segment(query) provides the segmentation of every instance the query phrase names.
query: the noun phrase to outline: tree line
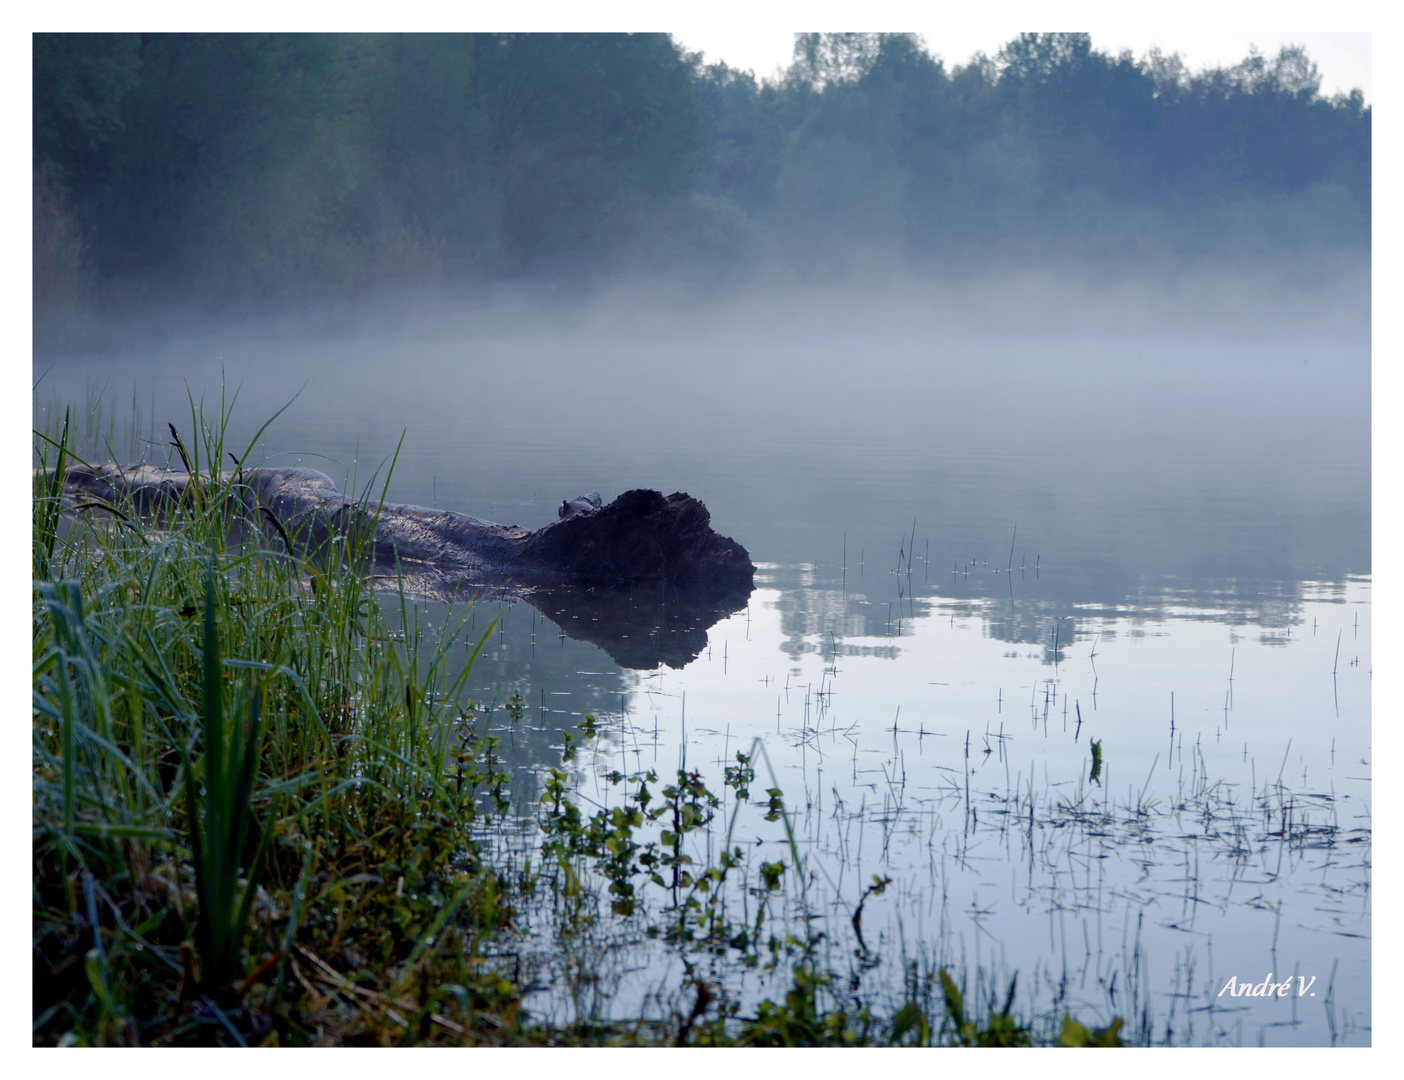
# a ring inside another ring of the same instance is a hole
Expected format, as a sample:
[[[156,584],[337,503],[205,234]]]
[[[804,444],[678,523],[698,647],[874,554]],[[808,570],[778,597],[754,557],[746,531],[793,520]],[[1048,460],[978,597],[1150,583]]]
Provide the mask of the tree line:
[[[775,265],[797,273],[842,272],[871,257],[934,270],[991,258],[1104,260],[1266,258],[1323,248],[1363,249],[1369,244],[1371,113],[1359,91],[1325,98],[1312,60],[1300,47],[1193,74],[1174,56],[1100,53],[1085,34],[1020,34],[995,55],[948,68],[910,34],[797,34],[794,61],[783,77],[768,81],[685,52],[666,34],[40,34],[34,36],[34,204],[36,308],[86,300],[117,305],[165,300],[258,301],[422,280],[489,282],[534,275],[637,268],[724,274]]]

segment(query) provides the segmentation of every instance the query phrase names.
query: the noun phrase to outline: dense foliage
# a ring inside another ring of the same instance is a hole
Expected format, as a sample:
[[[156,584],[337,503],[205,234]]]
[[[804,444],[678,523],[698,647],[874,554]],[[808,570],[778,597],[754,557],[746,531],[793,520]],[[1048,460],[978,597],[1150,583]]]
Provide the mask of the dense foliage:
[[[706,68],[698,83],[715,121],[712,186],[777,232],[788,251],[829,260],[861,243],[899,247],[924,262],[1001,250],[1020,258],[1065,252],[1078,259],[1125,252],[1135,258],[1165,248],[1190,256],[1227,244],[1272,248],[1365,243],[1368,235],[1370,116],[1360,95],[1323,101],[1315,68],[1301,49],[1284,49],[1273,62],[1255,54],[1233,69],[1190,76],[1178,61],[1152,54],[1143,63],[1094,51],[1086,34],[1026,34],[1007,44],[994,61],[983,58],[949,72],[906,35],[846,35],[800,39],[796,63],[783,85],[765,86],[722,66]]]
[[[35,256],[39,306],[75,303],[95,287],[99,298],[279,299],[399,281],[499,279],[586,268],[844,270],[872,256],[934,269],[994,259],[1247,259],[1369,243],[1371,115],[1360,92],[1323,99],[1315,66],[1300,48],[1193,75],[1175,57],[1106,55],[1081,34],[1021,34],[995,56],[948,69],[910,35],[799,35],[793,66],[774,83],[682,53],[667,35],[377,35],[37,34],[34,39]]]

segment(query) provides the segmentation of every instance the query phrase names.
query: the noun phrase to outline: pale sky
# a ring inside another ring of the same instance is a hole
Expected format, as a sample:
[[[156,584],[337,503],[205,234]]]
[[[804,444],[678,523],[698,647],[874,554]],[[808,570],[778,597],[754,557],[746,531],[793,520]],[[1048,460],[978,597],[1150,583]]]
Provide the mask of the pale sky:
[[[244,0],[237,9],[195,8],[168,0],[130,0],[120,6],[97,0],[71,0],[42,12],[43,30],[189,29],[216,30],[592,31],[670,32],[683,47],[765,78],[789,65],[795,31],[877,31],[918,33],[948,68],[967,62],[976,50],[992,55],[1020,31],[1089,31],[1096,49],[1115,53],[1128,47],[1139,60],[1152,45],[1181,55],[1191,70],[1237,63],[1254,43],[1270,57],[1284,44],[1304,44],[1320,69],[1324,95],[1359,87],[1372,104],[1371,45],[1380,32],[1392,43],[1395,19],[1386,20],[1387,3],[1371,0],[1179,0],[1154,12],[1104,0],[1000,0],[996,5],[905,0],[674,0],[666,5],[655,0],[534,0],[529,4],[406,5],[390,9],[366,3],[330,4],[323,0]],[[1165,31],[1135,29],[1152,17]],[[24,21],[37,19],[32,8]]]
[[[647,0],[598,0],[589,8],[592,18],[619,24],[618,28],[668,30],[683,47],[767,78],[790,63],[795,31],[911,32],[923,36],[927,50],[950,67],[966,63],[977,50],[992,56],[1019,32],[1078,31],[1091,33],[1095,48],[1115,54],[1129,48],[1138,60],[1155,45],[1165,53],[1179,52],[1191,70],[1238,63],[1253,44],[1270,57],[1284,44],[1303,44],[1319,67],[1324,95],[1359,87],[1372,104],[1371,45],[1394,44],[1397,17],[1385,14],[1393,5],[1367,0],[1178,0],[1172,5],[1139,5],[1103,0],[1006,0],[983,4],[896,0],[687,0],[663,8]]]
[[[1000,47],[1022,31],[1049,29],[1044,20],[1023,21],[1001,18],[978,24],[954,24],[933,18],[930,7],[915,7],[907,20],[897,21],[898,13],[883,19],[858,18],[859,6],[852,5],[853,16],[842,22],[831,19],[795,17],[790,29],[772,28],[759,20],[727,22],[710,19],[692,28],[683,17],[670,29],[677,41],[689,51],[702,51],[709,62],[722,60],[732,67],[753,71],[759,79],[770,76],[790,63],[794,33],[799,30],[898,31],[921,34],[929,52],[943,60],[948,69],[967,62],[977,50],[994,57]],[[1192,71],[1205,67],[1229,66],[1244,58],[1252,45],[1271,58],[1286,44],[1303,44],[1322,74],[1322,93],[1327,96],[1359,87],[1371,102],[1371,33],[1179,31],[1153,32],[1124,29],[1098,29],[1098,21],[1088,20],[1050,28],[1090,32],[1095,49],[1114,54],[1129,48],[1138,60],[1155,46],[1167,55],[1178,52]]]

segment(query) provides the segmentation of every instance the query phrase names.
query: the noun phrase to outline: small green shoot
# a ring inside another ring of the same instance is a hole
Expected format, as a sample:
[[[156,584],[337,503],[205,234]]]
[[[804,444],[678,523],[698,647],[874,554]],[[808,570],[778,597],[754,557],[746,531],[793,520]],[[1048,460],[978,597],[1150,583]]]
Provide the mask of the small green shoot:
[[[1105,1029],[1090,1029],[1075,1020],[1066,1013],[1062,1022],[1062,1028],[1057,1045],[1064,1047],[1120,1047],[1126,1045],[1119,1039],[1119,1033],[1124,1021],[1118,1017]]]

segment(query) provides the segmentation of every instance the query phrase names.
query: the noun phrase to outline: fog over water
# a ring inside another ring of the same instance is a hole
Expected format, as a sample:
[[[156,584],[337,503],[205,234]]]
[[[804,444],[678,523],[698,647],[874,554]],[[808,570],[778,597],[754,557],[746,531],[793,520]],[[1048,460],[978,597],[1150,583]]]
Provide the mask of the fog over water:
[[[168,460],[166,421],[190,427],[188,393],[211,414],[237,390],[229,443],[239,445],[285,404],[252,459],[318,468],[353,490],[379,489],[403,434],[387,497],[533,528],[553,520],[561,500],[597,489],[607,500],[634,486],[688,492],[707,503],[715,529],[743,543],[760,569],[751,602],[666,668],[623,668],[562,616],[517,605],[480,659],[471,693],[488,703],[521,692],[533,714],[511,742],[523,814],[536,802],[532,776],[586,710],[600,715],[605,731],[575,780],[598,799],[607,768],[713,769],[761,737],[821,876],[849,905],[876,871],[904,883],[866,915],[890,949],[917,941],[1021,975],[1032,1009],[1068,1001],[1125,1015],[1148,1004],[1155,1032],[1179,1015],[1176,1040],[1257,1045],[1370,1042],[1368,873],[1358,851],[1297,849],[1291,866],[1262,871],[1262,840],[1213,841],[1225,796],[1246,829],[1272,776],[1315,798],[1343,835],[1369,825],[1370,341],[1367,287],[1346,279],[1334,295],[1229,280],[1158,287],[1087,286],[1031,274],[976,288],[901,279],[863,287],[791,286],[691,301],[662,287],[604,290],[591,300],[518,300],[474,309],[425,297],[331,318],[134,329],[103,355],[37,357],[38,406],[101,400],[116,458],[133,455],[123,429],[135,403],[152,463]],[[976,802],[1022,796],[1048,807],[1095,797],[1112,809],[1156,798],[1165,834],[1142,848],[1111,824],[1105,852],[1049,855],[1057,829],[1020,847]],[[1334,984],[1332,1003],[1213,1012],[1224,979],[1295,966]],[[1146,995],[1133,1006],[1106,989],[1135,953]],[[624,1016],[652,984],[620,971],[613,1001]],[[1109,773],[1105,788],[1087,783],[1088,739],[1103,741]],[[758,824],[756,842],[779,844],[774,826]],[[670,960],[660,955],[645,966],[660,981]]]
[[[780,292],[732,303],[657,310],[626,295],[556,313],[543,306],[511,317],[446,309],[311,331],[246,324],[128,344],[105,356],[36,361],[40,401],[104,386],[108,406],[133,399],[157,428],[188,413],[186,389],[209,406],[238,390],[232,431],[249,434],[290,401],[254,457],[320,467],[337,479],[369,479],[406,436],[388,496],[530,527],[547,523],[561,499],[597,489],[607,496],[638,486],[688,491],[707,502],[717,523],[766,563],[838,565],[845,544],[886,564],[915,523],[918,552],[935,567],[972,559],[1023,561],[1057,569],[1068,599],[1118,604],[1142,588],[1327,579],[1368,571],[1369,334],[1367,313],[1337,306],[1311,309],[1213,296],[1202,317],[1153,294],[1114,289],[1087,298],[1029,277],[995,297],[905,284],[879,290]]]

